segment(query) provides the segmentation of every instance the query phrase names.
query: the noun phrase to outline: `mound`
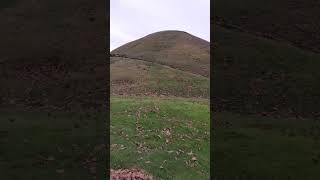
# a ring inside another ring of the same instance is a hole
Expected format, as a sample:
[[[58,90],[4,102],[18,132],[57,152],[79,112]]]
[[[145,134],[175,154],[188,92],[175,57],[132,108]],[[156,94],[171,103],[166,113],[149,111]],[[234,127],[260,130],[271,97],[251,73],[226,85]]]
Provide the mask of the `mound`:
[[[256,112],[267,111],[271,113],[276,113],[296,115],[315,116],[319,116],[320,88],[318,81],[320,77],[319,69],[320,65],[320,55],[318,54],[303,50],[289,44],[263,38],[260,38],[250,34],[241,32],[237,32],[217,26],[213,27],[217,45],[214,54],[215,65],[214,68],[215,76],[212,83],[220,86],[214,86],[214,95],[216,106],[221,106],[222,109]]]
[[[112,51],[111,54],[133,58],[141,59],[146,61],[153,62],[172,67],[181,70],[186,71],[204,76],[209,78],[210,70],[210,46],[209,42],[194,36],[188,33],[180,31],[162,31],[151,34],[139,39],[132,42],[126,44]]]
[[[130,170],[132,168],[144,169],[157,179],[208,179],[209,151],[209,108],[208,104],[209,90],[209,72],[210,68],[209,51],[209,43],[187,33],[178,31],[165,31],[152,34],[122,46],[113,51],[110,60],[111,102],[111,123],[110,128],[111,150],[111,169],[126,169],[118,171],[111,171],[111,177],[115,179],[127,177],[131,178],[150,179],[148,174]]]

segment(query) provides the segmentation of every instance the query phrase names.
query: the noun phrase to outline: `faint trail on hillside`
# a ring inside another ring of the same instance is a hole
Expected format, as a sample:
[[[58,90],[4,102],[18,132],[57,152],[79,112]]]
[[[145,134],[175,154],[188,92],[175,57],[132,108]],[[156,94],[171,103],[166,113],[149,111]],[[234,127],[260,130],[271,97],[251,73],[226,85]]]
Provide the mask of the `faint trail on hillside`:
[[[188,71],[183,70],[177,67],[171,66],[164,63],[152,61],[144,59],[138,58],[126,57],[128,56],[117,54],[110,54],[110,57],[117,57],[125,59],[137,60],[140,61],[147,62],[160,65],[168,68],[181,71],[192,74],[193,75],[200,76],[206,78],[210,78],[205,76],[204,76],[200,74],[198,74]]]

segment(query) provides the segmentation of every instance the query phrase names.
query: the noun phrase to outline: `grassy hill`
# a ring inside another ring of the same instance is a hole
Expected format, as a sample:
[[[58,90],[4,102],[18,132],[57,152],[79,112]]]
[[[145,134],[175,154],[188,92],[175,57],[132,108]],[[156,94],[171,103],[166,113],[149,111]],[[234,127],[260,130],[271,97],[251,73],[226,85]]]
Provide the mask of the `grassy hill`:
[[[317,1],[284,0],[278,1],[259,1],[245,0],[240,2],[234,1],[218,1],[214,2],[212,25],[214,37],[214,50],[213,57],[214,61],[213,72],[213,94],[215,125],[213,132],[213,176],[217,179],[259,179],[263,180],[274,179],[316,179],[319,175],[319,157],[320,142],[318,137],[319,131],[319,101],[320,95],[319,76],[320,61],[318,32],[319,26],[316,19],[320,17],[319,10],[319,5]]]
[[[82,0],[77,1],[49,0],[25,0],[9,1],[5,0],[0,2],[0,32],[1,36],[0,47],[0,135],[0,169],[1,179],[26,179],[31,180],[44,179],[92,179],[95,175],[97,179],[105,178],[106,161],[105,140],[105,128],[107,96],[106,89],[107,76],[104,45],[106,41],[105,2],[90,2]]]
[[[1,84],[0,95],[1,95],[0,106],[8,106],[24,108],[31,106],[36,107],[48,105],[60,108],[64,104],[68,104],[66,108],[72,108],[83,105],[84,108],[96,103],[96,107],[104,106],[106,97],[105,91],[105,86],[107,71],[103,68],[106,64],[105,60],[105,50],[101,44],[106,42],[105,31],[105,9],[102,8],[104,2],[100,3],[91,3],[83,0],[77,1],[64,1],[60,0],[54,1],[34,1],[20,0],[10,4],[7,8],[1,9],[0,24],[1,27],[0,32],[3,35],[0,42],[1,51],[0,58],[0,80]]]
[[[117,54],[126,56],[132,58],[138,58],[143,60],[157,63],[175,68],[181,70],[190,72],[195,74],[199,74],[208,78],[210,74],[210,46],[209,42],[182,31],[162,31],[151,34],[139,39],[132,42],[126,44],[112,51],[111,54]]]
[[[213,84],[219,84],[219,86],[214,86],[214,94],[213,98],[216,98],[216,104],[219,108],[233,110],[249,112],[264,112],[294,116],[296,115],[317,117],[319,114],[320,87],[318,81],[320,77],[319,69],[320,65],[320,55],[315,53],[298,48],[287,43],[263,38],[251,34],[229,29],[219,26],[213,26],[213,32],[216,38],[215,42],[216,44],[214,56],[214,71]]]
[[[111,93],[114,94],[124,95],[128,95],[165,96],[190,97],[209,98],[209,78],[199,75],[177,69],[167,66],[152,62],[135,59],[118,57],[111,57]]]
[[[235,26],[245,31],[269,38],[276,39],[282,39],[302,48],[320,52],[320,38],[319,34],[320,26],[318,22],[318,19],[320,15],[320,8],[319,1],[315,0],[303,1],[305,0],[271,0],[267,1],[251,0],[236,1],[228,0],[218,0],[213,2],[213,22],[216,22],[226,27],[230,27]]]
[[[209,70],[210,66],[209,51],[209,43],[184,32],[178,31],[161,31],[147,36],[122,46],[111,52],[110,72],[111,80],[111,169],[135,168],[143,169],[156,178],[169,179],[209,179],[209,136],[210,119],[209,106]]]
[[[314,179],[319,176],[319,157],[320,142],[318,137],[319,133],[319,103],[320,93],[319,79],[320,55],[294,46],[285,42],[268,39],[244,32],[219,26],[213,26],[215,35],[214,63],[213,90],[213,104],[216,111],[213,115],[215,119],[215,127],[213,131],[213,143],[212,147],[214,157],[213,161],[214,175],[217,179],[259,179],[264,180],[273,179],[277,180],[286,179]]]

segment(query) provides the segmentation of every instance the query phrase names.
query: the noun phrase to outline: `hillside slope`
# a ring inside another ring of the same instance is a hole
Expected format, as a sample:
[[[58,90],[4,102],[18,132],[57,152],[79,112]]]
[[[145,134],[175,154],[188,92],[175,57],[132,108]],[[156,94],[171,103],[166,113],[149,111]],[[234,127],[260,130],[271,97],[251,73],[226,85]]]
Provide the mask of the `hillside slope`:
[[[303,50],[289,44],[259,37],[254,35],[225,28],[218,26],[214,26],[213,30],[216,38],[216,46],[214,50],[214,73],[213,83],[220,85],[213,88],[216,105],[223,109],[251,112],[262,112],[277,113],[294,115],[319,116],[320,88],[318,81],[320,77],[319,69],[320,65],[320,55],[312,52]]]
[[[105,34],[106,28],[104,19],[105,15],[104,2],[93,3],[82,0],[78,1],[74,0],[68,1],[56,0],[58,1],[43,1],[35,0],[31,2],[26,0],[18,0],[8,4],[1,2],[0,32],[3,36],[1,37],[0,46],[1,51],[0,56],[0,108],[24,108],[47,107],[52,106],[63,109],[77,108],[78,106],[99,108],[105,106],[106,96],[106,89],[107,75],[105,57],[105,50],[102,45],[106,42]]]
[[[213,4],[212,32],[214,36],[214,43],[213,90],[214,113],[215,117],[213,135],[213,165],[214,179],[252,179],[267,180],[272,179],[276,180],[289,179],[316,179],[319,175],[319,149],[320,145],[319,138],[319,112],[320,88],[319,83],[320,53],[319,29],[320,5],[318,0],[305,1],[301,0],[245,0],[241,1],[225,0],[215,0]]]
[[[136,59],[117,57],[111,57],[111,63],[110,67],[111,73],[110,72],[111,94],[114,95],[122,95],[157,96],[167,96],[190,97],[209,98],[209,78],[177,69],[167,66],[156,63]]]
[[[241,1],[225,0],[217,0],[213,2],[213,22],[218,23],[225,27],[229,27],[236,26],[245,31],[272,39],[282,39],[304,49],[308,49],[316,52],[320,52],[320,38],[319,34],[320,26],[319,22],[320,14],[320,2],[316,0],[271,0],[267,1],[257,0],[245,0]]]
[[[111,169],[126,169],[135,168],[142,169],[156,178],[167,179],[209,179],[209,173],[209,126],[210,121],[209,114],[209,72],[210,68],[209,51],[209,43],[184,32],[176,31],[165,31],[152,34],[122,46],[112,52],[110,60],[111,116],[111,135]]]
[[[111,54],[115,54],[124,56],[134,58],[142,59],[146,61],[154,62],[172,67],[181,70],[190,72],[195,74],[199,74],[208,78],[210,74],[210,43],[204,40],[194,36],[188,33],[180,31],[161,31],[146,36],[132,42],[126,44],[112,51]]]
[[[94,2],[82,0],[72,0],[68,1],[60,0],[17,0],[11,1],[5,0],[0,2],[0,32],[1,36],[0,45],[0,135],[0,169],[1,179],[22,180],[38,180],[44,177],[49,180],[56,179],[104,179],[106,175],[106,146],[105,142],[106,132],[106,115],[107,95],[106,90],[107,74],[104,45],[106,41],[105,1]],[[95,163],[88,166],[88,160],[95,158]]]

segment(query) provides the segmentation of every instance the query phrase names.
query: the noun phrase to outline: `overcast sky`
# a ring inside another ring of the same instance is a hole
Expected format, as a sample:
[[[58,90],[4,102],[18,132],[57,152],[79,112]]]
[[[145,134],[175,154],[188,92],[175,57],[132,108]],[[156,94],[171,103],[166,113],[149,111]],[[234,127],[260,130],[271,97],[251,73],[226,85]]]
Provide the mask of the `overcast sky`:
[[[185,31],[210,42],[210,0],[111,0],[110,5],[110,51],[124,44],[150,34],[158,31],[169,30],[178,30]]]

